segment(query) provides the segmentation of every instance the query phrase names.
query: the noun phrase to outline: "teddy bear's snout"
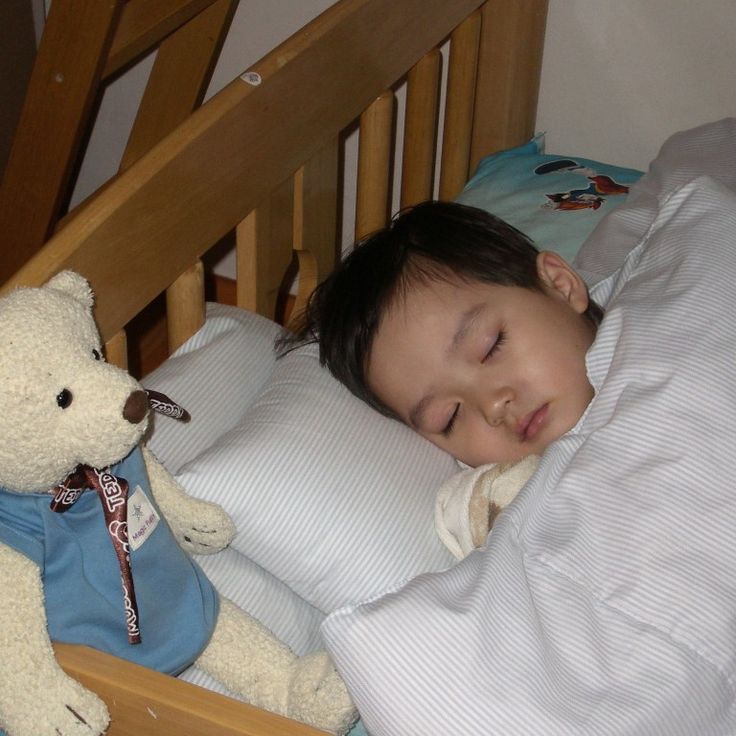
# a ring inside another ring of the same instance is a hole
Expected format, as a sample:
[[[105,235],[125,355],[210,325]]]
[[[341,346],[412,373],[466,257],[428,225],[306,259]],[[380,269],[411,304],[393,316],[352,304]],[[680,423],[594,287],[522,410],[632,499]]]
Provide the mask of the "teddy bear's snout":
[[[129,422],[133,424],[138,424],[147,416],[149,404],[147,392],[140,390],[136,390],[130,394],[125,403],[123,410],[123,417]]]

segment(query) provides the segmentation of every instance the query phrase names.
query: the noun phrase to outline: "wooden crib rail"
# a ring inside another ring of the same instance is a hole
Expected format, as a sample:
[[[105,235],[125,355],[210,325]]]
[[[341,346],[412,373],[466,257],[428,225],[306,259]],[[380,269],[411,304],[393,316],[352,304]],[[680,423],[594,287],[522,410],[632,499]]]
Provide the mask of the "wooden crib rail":
[[[547,0],[523,0],[511,4],[490,0],[451,31],[447,81],[445,85],[445,111],[441,150],[437,149],[439,101],[441,96],[442,56],[438,47],[431,49],[408,70],[399,205],[404,208],[434,195],[436,159],[441,155],[437,197],[448,200],[457,195],[482,156],[526,141],[532,134],[536,109],[547,6]],[[355,236],[358,240],[387,223],[392,202],[393,170],[397,160],[394,122],[396,99],[393,88],[382,91],[360,115],[355,216]],[[297,204],[316,183],[300,177],[301,169],[294,181],[294,250],[299,258],[299,289],[292,313],[298,316],[315,284],[331,271],[335,258],[334,240],[337,223],[334,198],[327,207],[315,207],[315,215],[307,220],[299,219],[308,211]],[[268,254],[268,264],[277,277],[269,282],[264,269],[257,272],[248,266],[244,272],[238,271],[238,303],[271,317],[282,276],[292,259],[287,236],[263,229],[239,228],[238,255],[248,265]],[[325,202],[325,194],[338,190],[335,157],[316,156],[328,166],[308,162],[305,166],[319,169],[322,177],[315,188],[322,196],[312,199],[313,204]],[[476,89],[479,80],[493,91]]]
[[[261,236],[278,245],[264,249],[255,237],[243,248],[239,274],[248,278],[238,287],[244,307],[253,299],[272,307],[282,264],[291,260],[291,242],[323,233],[335,221],[334,203],[317,209],[326,216],[314,218],[308,208],[293,206],[299,198],[322,198],[321,189],[336,190],[337,172],[328,172],[322,161],[333,162],[340,133],[409,71],[419,99],[431,94],[432,77],[419,71],[427,54],[452,32],[456,45],[450,70],[458,91],[449,90],[448,126],[460,117],[466,120],[461,147],[470,148],[470,159],[456,156],[442,193],[452,192],[480,154],[521,142],[532,133],[547,0],[487,0],[456,0],[449,4],[442,0],[341,0],[251,68],[248,80],[236,79],[80,208],[40,252],[2,286],[38,285],[63,268],[75,268],[89,279],[97,295],[97,318],[104,340],[111,340],[139,311],[197,262],[204,252],[239,225],[240,234]],[[373,178],[365,186],[377,193],[358,206],[357,227],[359,235],[384,224],[388,211],[387,184]],[[281,211],[300,212],[303,220],[286,226],[278,224]],[[329,268],[330,251],[323,246],[311,260]],[[489,89],[479,87],[471,102],[461,100],[475,78]],[[388,142],[385,125],[377,140],[384,150]],[[184,306],[183,323],[197,322]],[[481,29],[472,14],[482,5]],[[295,186],[294,174],[303,168],[306,173]],[[477,73],[466,59],[480,58]],[[416,105],[427,108],[435,103],[426,99]],[[383,177],[391,167],[379,162]],[[270,293],[265,299],[257,292],[265,288]],[[420,165],[429,170],[426,153]],[[292,197],[283,193],[297,185]],[[472,127],[466,125],[472,107]],[[419,195],[407,192],[407,202]],[[366,197],[362,184],[357,197]],[[407,154],[408,166],[417,165]]]
[[[181,734],[188,736],[324,736],[324,732],[292,720],[275,715],[224,696],[83,646],[56,643],[54,647],[58,660],[65,671],[102,697],[110,711],[112,721],[106,736],[153,736]]]

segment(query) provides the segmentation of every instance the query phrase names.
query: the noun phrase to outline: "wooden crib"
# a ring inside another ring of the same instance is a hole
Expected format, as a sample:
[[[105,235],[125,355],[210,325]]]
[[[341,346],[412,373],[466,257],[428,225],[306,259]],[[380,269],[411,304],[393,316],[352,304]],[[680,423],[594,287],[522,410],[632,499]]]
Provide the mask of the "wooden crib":
[[[61,269],[74,268],[88,278],[97,296],[96,315],[110,362],[127,366],[126,325],[162,293],[166,293],[169,350],[173,350],[201,326],[204,319],[204,254],[234,232],[237,250],[237,304],[272,317],[278,300],[298,264],[296,310],[337,259],[341,196],[340,148],[343,132],[359,120],[360,135],[354,234],[358,238],[384,225],[390,215],[396,87],[407,80],[403,149],[397,156],[401,168],[400,207],[433,197],[448,199],[457,194],[481,156],[524,142],[533,133],[547,6],[546,0],[340,0],[227,86],[63,220],[55,235],[2,285],[4,291],[20,285],[39,285]],[[106,699],[113,718],[109,734],[219,734],[308,734],[316,731],[189,684],[83,648],[60,645],[56,649],[64,668]],[[171,0],[185,14],[190,7],[223,4]],[[440,93],[443,65],[447,66],[447,87]],[[446,62],[438,48],[449,38]]]

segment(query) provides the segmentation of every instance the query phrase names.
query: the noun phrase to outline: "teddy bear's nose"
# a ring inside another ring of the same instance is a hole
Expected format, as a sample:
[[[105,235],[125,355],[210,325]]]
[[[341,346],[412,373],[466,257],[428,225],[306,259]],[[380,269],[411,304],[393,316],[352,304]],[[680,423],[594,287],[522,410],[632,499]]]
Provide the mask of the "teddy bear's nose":
[[[146,417],[148,410],[148,397],[145,391],[137,390],[129,395],[123,409],[123,418],[133,424],[139,423]]]

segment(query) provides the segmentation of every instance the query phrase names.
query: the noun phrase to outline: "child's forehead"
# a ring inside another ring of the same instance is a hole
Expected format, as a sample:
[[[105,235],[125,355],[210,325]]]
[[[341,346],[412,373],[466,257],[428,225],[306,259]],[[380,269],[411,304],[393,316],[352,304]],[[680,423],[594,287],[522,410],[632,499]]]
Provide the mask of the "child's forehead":
[[[490,284],[478,278],[454,270],[442,264],[427,263],[417,267],[407,267],[386,305],[391,308],[410,302],[416,297],[432,299],[444,299],[448,293],[468,293],[481,290]]]
[[[403,312],[419,305],[435,302],[455,306],[467,300],[483,299],[501,303],[511,298],[518,299],[520,293],[525,292],[531,293],[539,290],[501,284],[462,274],[446,269],[433,273],[427,272],[421,276],[407,282],[393,294],[393,298],[387,303],[388,311],[397,310]]]

